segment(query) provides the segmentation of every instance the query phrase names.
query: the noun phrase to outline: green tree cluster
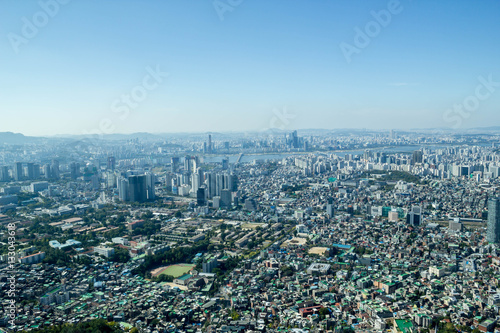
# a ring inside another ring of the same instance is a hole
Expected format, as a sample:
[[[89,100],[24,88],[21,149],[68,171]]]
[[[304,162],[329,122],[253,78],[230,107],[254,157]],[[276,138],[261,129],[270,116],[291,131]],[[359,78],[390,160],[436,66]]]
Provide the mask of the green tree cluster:
[[[121,329],[117,323],[113,322],[108,322],[102,318],[76,324],[67,324],[31,330],[28,332],[45,333],[121,333],[126,331]],[[24,333],[28,331],[22,331]]]
[[[209,244],[208,240],[207,240],[194,244],[189,247],[179,247],[170,250],[161,254],[150,256],[146,256],[143,263],[132,271],[133,274],[138,274],[144,277],[148,271],[163,264],[167,265],[184,262],[189,262],[193,259],[194,255],[200,252],[205,252],[207,249]]]
[[[111,261],[119,263],[125,263],[129,261],[130,259],[130,255],[128,250],[120,247],[116,247],[114,253],[114,254],[110,259]]]

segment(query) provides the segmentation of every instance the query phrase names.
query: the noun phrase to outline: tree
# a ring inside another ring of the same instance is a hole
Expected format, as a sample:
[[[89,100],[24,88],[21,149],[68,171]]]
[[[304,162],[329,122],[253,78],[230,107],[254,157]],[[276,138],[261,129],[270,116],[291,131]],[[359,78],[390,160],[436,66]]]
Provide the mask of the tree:
[[[162,274],[160,275],[154,279],[155,281],[160,282],[173,282],[174,278],[172,275],[168,275]]]
[[[285,265],[280,268],[280,269],[282,273],[282,276],[292,276],[293,274],[293,269],[289,266]]]
[[[319,318],[321,319],[325,319],[327,314],[329,314],[329,312],[328,308],[324,307],[319,310]]]
[[[130,260],[130,256],[129,251],[123,248],[119,247],[118,246],[115,250],[114,255],[109,259],[114,262],[125,263],[129,261]]]
[[[241,317],[240,316],[237,311],[233,308],[230,314],[230,316],[233,320],[237,320]]]
[[[153,218],[154,215],[153,214],[151,211],[148,211],[144,213],[141,217],[142,219],[147,220]]]
[[[59,249],[56,249],[49,247],[45,248],[42,248],[46,255],[43,261],[45,263],[51,264],[55,264],[58,266],[65,266],[71,263],[71,259],[70,256],[63,251]]]
[[[114,322],[108,322],[102,318],[76,324],[67,324],[45,328],[30,330],[29,332],[42,333],[69,333],[90,332],[95,333],[99,332],[112,333],[120,333],[125,332]],[[22,332],[27,332],[23,330]]]

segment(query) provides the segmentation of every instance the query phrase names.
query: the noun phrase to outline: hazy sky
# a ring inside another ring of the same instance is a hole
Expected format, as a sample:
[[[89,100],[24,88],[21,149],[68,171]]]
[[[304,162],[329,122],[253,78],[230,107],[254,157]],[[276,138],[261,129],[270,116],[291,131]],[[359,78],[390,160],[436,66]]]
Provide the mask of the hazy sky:
[[[29,135],[81,134],[92,132],[125,133],[144,131],[152,132],[261,130],[275,127],[284,129],[317,128],[363,128],[468,127],[500,125],[500,1],[430,0],[375,1],[247,0],[134,1],[120,0],[48,0],[34,1],[2,0],[0,15],[0,131],[20,132]]]

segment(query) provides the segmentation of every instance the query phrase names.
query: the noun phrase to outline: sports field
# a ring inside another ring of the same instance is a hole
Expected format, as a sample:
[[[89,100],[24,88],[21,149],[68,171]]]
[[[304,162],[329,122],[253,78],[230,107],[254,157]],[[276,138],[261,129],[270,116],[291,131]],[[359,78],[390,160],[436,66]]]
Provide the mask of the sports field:
[[[174,264],[176,265],[172,265],[155,269],[152,273],[153,276],[166,275],[170,275],[174,277],[175,278],[179,277],[187,273],[192,270],[195,266],[194,264]]]
[[[310,254],[324,255],[328,250],[328,248],[324,247],[313,247],[307,252]]]

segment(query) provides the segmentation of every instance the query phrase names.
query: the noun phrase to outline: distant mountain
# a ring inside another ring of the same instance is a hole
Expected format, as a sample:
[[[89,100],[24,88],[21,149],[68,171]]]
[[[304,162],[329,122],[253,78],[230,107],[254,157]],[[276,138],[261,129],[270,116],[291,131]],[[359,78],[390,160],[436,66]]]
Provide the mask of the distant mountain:
[[[500,126],[492,126],[490,127],[486,127],[474,128],[470,130],[481,131],[496,132],[500,132]]]
[[[57,138],[73,139],[71,140],[93,141],[96,139],[101,140],[99,139],[106,140],[130,140],[134,139],[149,140],[156,140],[163,139],[163,135],[149,133],[145,132],[136,132],[138,133],[124,134],[118,133],[114,134],[90,135],[58,135]]]
[[[10,132],[0,132],[0,144],[22,144],[33,143],[40,139],[41,138],[25,136],[23,134]]]
[[[445,133],[454,135],[469,134],[485,134],[500,133],[500,126],[492,126],[490,127],[486,127],[464,128],[457,128],[457,129],[445,127],[441,128],[412,128],[407,131],[412,133],[416,132],[425,134],[434,133],[440,133],[445,134]],[[398,131],[398,133],[403,133],[402,131]]]
[[[223,140],[234,135],[243,135],[243,137],[251,137],[257,135],[284,135],[292,132],[296,129],[265,128],[265,129],[252,131],[240,131],[218,132],[213,131],[201,132],[150,133],[146,132],[141,132],[126,134],[119,133],[99,135],[76,135],[66,134],[41,137],[26,136],[20,133],[6,132],[0,132],[0,145],[5,144],[18,144],[39,143],[50,144],[63,143],[67,141],[71,144],[78,142],[85,144],[94,144],[100,140],[111,141],[132,140],[137,139],[147,141],[167,141],[171,139],[194,138],[200,138],[207,137],[211,134],[213,140]],[[488,127],[464,128],[455,129],[443,127],[441,128],[420,128],[400,129],[394,128],[393,130],[399,134],[419,134],[430,135],[445,134],[450,135],[481,134],[490,135],[500,133],[500,126],[492,126]],[[359,135],[361,134],[366,135],[384,133],[388,133],[390,129],[346,128],[327,129],[323,128],[306,128],[297,130],[299,136],[316,135]]]

